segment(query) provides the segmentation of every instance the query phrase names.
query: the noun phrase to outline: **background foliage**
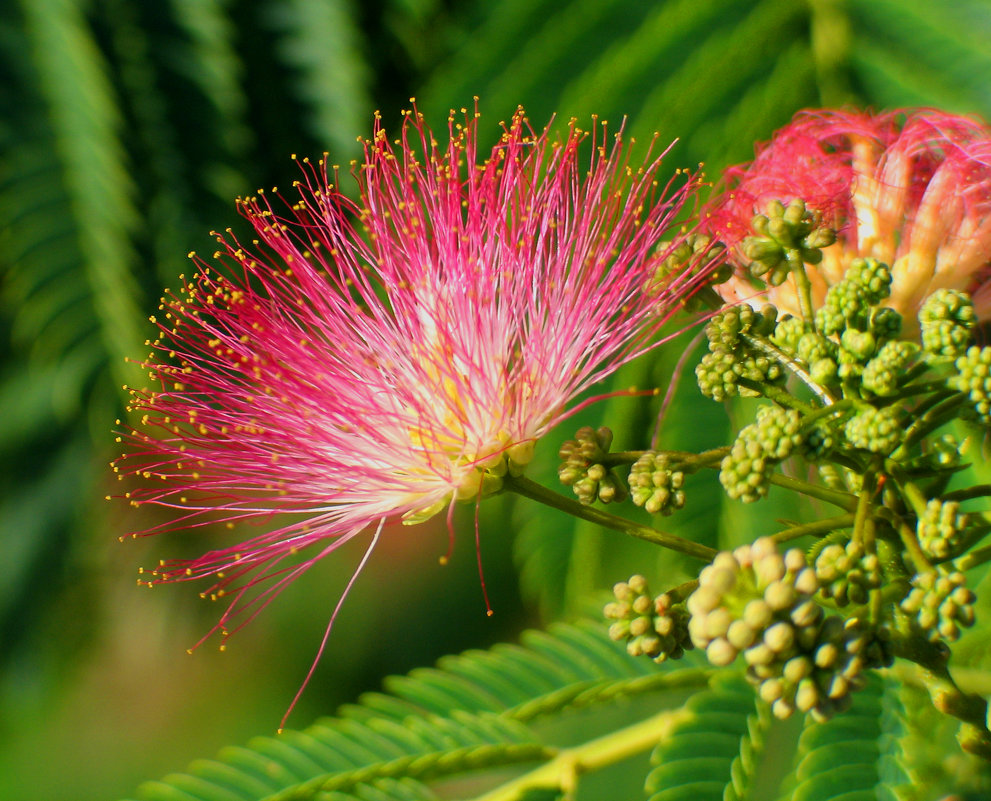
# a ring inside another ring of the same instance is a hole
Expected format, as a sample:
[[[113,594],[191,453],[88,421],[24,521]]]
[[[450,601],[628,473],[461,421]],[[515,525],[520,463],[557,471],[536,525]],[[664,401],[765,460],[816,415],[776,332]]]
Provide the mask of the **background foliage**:
[[[216,613],[187,587],[139,593],[128,576],[161,555],[202,552],[202,536],[116,545],[116,536],[148,524],[101,498],[113,489],[106,463],[114,455],[113,420],[122,414],[121,383],[142,381],[125,357],[141,357],[161,287],[175,284],[190,249],[210,250],[209,229],[236,225],[232,198],[295,177],[289,155],[324,152],[346,166],[377,107],[392,124],[412,95],[438,128],[449,110],[479,100],[491,131],[522,102],[538,127],[551,115],[622,119],[639,139],[680,137],[671,168],[705,161],[708,174],[751,155],[753,146],[803,107],[852,103],[861,106],[931,105],[991,117],[991,4],[985,0],[664,0],[640,3],[590,0],[0,0],[0,359],[0,728],[0,794],[9,799],[109,798],[227,744],[273,729],[305,670],[350,563],[346,554],[304,578],[267,616],[237,638],[230,654],[182,655]],[[591,590],[609,585],[656,556],[633,543],[529,506],[487,503],[482,549],[496,617],[485,619],[470,541],[460,542],[451,566],[437,567],[447,534],[427,527],[396,532],[345,609],[332,648],[293,721],[300,726],[392,673],[431,663],[439,654],[514,637],[520,627],[574,614]],[[712,482],[690,488],[689,508],[671,523],[676,530],[724,547],[752,537],[746,521],[794,516],[774,498],[752,509],[724,508]],[[694,402],[674,405],[662,431],[666,447],[703,447],[724,440],[720,409]],[[626,400],[597,408],[574,425],[609,417],[619,447],[641,445],[658,411]],[[667,384],[679,347],[616,377],[621,384]],[[979,682],[986,647],[965,648]],[[554,443],[541,451],[545,478],[553,475]],[[656,566],[675,582],[679,565],[667,559]]]

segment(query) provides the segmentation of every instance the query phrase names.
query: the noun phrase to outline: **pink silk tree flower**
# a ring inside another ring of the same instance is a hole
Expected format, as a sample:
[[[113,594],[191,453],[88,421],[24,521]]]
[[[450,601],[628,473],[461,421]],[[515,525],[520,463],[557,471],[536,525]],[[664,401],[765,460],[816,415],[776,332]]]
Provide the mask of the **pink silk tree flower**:
[[[246,624],[302,571],[364,531],[371,535],[366,560],[386,521],[421,522],[463,500],[476,502],[526,467],[539,437],[590,400],[586,392],[625,363],[659,343],[658,331],[701,281],[698,271],[658,278],[658,266],[678,243],[661,241],[695,187],[695,180],[658,181],[662,154],[635,165],[620,135],[609,145],[605,125],[584,133],[572,123],[563,142],[534,132],[520,109],[484,160],[478,160],[477,113],[449,121],[449,143],[440,145],[417,113],[408,112],[398,140],[390,142],[378,119],[355,172],[360,200],[352,202],[335,185],[337,172],[305,160],[291,200],[274,191],[238,201],[256,239],[244,245],[231,231],[219,235],[218,269],[195,257],[196,273],[176,294],[166,293],[148,368],[155,389],[132,390],[135,427],[122,435],[126,452],[113,466],[134,488],[125,494],[133,505],[167,507],[171,520],[132,536],[225,523],[231,528],[257,523],[264,531],[189,561],[165,561],[145,576],[148,584],[214,577],[207,594],[230,602],[215,629],[228,636],[232,619]]]
[[[803,111],[757,150],[754,161],[727,169],[721,190],[703,209],[703,226],[731,246],[741,264],[748,261],[740,249],[755,214],[764,212],[769,202],[800,199],[838,233],[837,243],[824,249],[822,263],[808,270],[816,302],[820,302],[829,286],[839,280],[853,257],[873,258],[890,265],[894,279],[889,304],[904,316],[907,326],[914,329],[916,312],[924,299],[936,289],[949,288],[972,292],[979,318],[991,319],[991,285],[986,280],[991,262],[991,128],[978,120],[930,109],[915,109],[876,114],[839,110]],[[761,298],[792,313],[798,309],[791,281],[762,293]],[[755,287],[739,274],[718,289],[727,301],[754,297]]]

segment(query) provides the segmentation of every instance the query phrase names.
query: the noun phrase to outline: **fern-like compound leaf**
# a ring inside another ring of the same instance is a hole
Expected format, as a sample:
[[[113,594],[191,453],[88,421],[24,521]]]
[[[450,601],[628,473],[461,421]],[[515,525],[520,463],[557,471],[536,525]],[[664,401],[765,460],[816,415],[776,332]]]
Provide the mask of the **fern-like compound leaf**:
[[[748,734],[748,719],[754,713],[755,697],[752,689],[738,673],[727,673],[714,679],[710,688],[693,696],[685,706],[689,714],[655,750],[651,759],[656,765],[647,777],[646,786],[651,801],[722,801],[726,789],[732,780],[732,767],[740,752],[740,743]]]

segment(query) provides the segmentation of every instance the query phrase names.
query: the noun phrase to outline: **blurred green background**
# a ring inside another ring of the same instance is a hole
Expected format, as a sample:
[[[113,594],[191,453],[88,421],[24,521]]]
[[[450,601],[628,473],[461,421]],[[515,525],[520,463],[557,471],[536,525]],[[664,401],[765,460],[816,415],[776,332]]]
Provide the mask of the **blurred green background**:
[[[708,174],[751,155],[754,146],[803,107],[849,103],[862,106],[932,105],[991,117],[991,3],[986,0],[660,0],[0,0],[0,616],[0,797],[12,801],[109,799],[230,744],[273,732],[309,665],[340,589],[361,554],[355,547],[311,571],[221,654],[213,643],[185,655],[220,613],[187,585],[138,590],[135,570],[164,556],[194,555],[221,541],[219,532],[117,543],[117,536],[150,523],[124,505],[102,500],[115,489],[107,463],[115,454],[114,419],[122,414],[122,382],[141,382],[124,358],[142,356],[162,287],[175,286],[191,249],[213,252],[210,230],[236,225],[233,197],[296,178],[290,156],[329,153],[341,165],[356,157],[376,108],[393,128],[413,95],[436,129],[445,127],[447,111],[479,101],[487,136],[522,103],[539,129],[554,112],[561,127],[572,116],[621,120],[639,139],[680,137],[670,168],[705,162]],[[443,523],[391,531],[346,606],[325,658],[290,723],[299,727],[380,681],[383,675],[431,663],[442,653],[490,644],[575,609],[589,593],[642,568],[643,552],[630,542],[496,499],[485,506],[481,548],[495,616],[485,617],[468,517],[450,566],[437,565],[448,545]],[[724,425],[713,405],[676,408],[665,424],[665,444],[673,448],[719,443]],[[609,415],[620,446],[641,445],[656,409],[623,401],[586,414],[571,427]],[[711,541],[728,513],[710,486],[674,526]],[[667,382],[673,357],[663,354],[616,379],[647,386]],[[552,476],[555,445],[541,451],[542,472]]]

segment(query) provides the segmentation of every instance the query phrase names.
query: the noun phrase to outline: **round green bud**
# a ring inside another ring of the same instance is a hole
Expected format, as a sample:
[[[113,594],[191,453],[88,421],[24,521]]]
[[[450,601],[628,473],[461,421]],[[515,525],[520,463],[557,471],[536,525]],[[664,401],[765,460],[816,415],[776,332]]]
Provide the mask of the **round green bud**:
[[[960,504],[955,501],[944,501],[937,499],[928,500],[925,510],[918,520],[916,531],[920,545],[925,553],[931,558],[944,561],[959,555],[959,550],[966,541],[965,533],[969,521],[968,516],[960,512]]]
[[[971,340],[971,333],[978,321],[971,298],[967,293],[950,289],[939,289],[929,296],[920,309],[918,318],[920,326],[923,348],[927,355],[937,358],[956,358],[964,353]]]
[[[683,489],[685,477],[684,472],[673,468],[671,460],[665,455],[652,452],[647,452],[636,461],[631,468],[628,484],[634,504],[642,507],[651,514],[669,515],[684,506],[685,496]]]
[[[991,347],[987,346],[981,347],[971,346],[966,352],[955,360],[954,365],[958,373],[946,380],[949,387],[967,395],[971,405],[971,412],[984,425],[991,425]]]
[[[862,410],[849,419],[844,426],[845,437],[853,447],[880,454],[887,454],[894,450],[901,442],[904,434],[902,423],[904,413],[901,407],[890,406],[878,409],[871,407]]]
[[[635,575],[627,582],[617,583],[614,588],[615,602],[606,605],[603,612],[606,618],[613,621],[609,627],[609,635],[613,640],[626,643],[628,653],[634,656],[646,655],[659,663],[669,658],[675,659],[681,657],[685,650],[693,647],[688,634],[688,613],[683,604],[667,592],[653,598],[643,576]]]

